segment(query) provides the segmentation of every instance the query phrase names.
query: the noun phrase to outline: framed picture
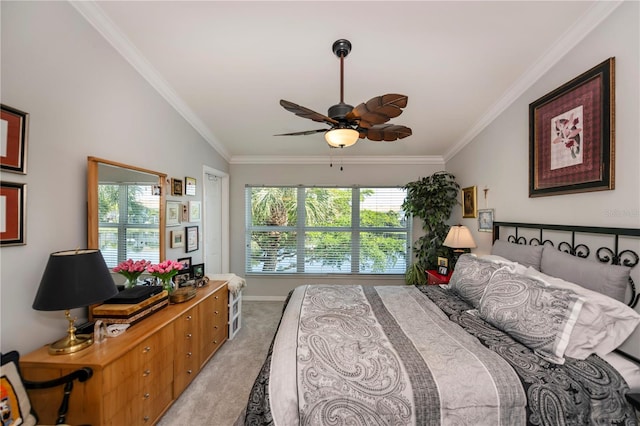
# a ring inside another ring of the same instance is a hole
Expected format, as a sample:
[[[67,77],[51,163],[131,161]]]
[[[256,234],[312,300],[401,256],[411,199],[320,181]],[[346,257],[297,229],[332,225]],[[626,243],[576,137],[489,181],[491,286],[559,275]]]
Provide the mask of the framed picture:
[[[190,277],[190,273],[188,272],[181,272],[174,276],[173,280],[175,284],[179,287],[183,286],[189,281]]]
[[[204,269],[205,271],[205,267],[204,263],[200,263],[202,264],[194,264],[192,267],[193,278],[197,280],[203,278],[205,274]]]
[[[0,103],[1,111],[1,117],[0,164],[1,170],[21,174],[26,174],[27,147],[29,114]]]
[[[196,195],[196,179],[191,177],[185,177],[185,195],[192,195],[190,196]]]
[[[449,271],[447,266],[444,266],[440,265],[437,270],[438,274],[447,276]]]
[[[189,215],[189,222],[200,222],[201,218],[201,202],[199,201],[189,201],[188,205]]]
[[[0,216],[2,220],[0,223],[0,246],[25,245],[26,241],[25,234],[26,184],[2,181],[0,189]]]
[[[478,230],[482,232],[493,232],[494,210],[492,209],[482,209],[478,211]]]
[[[171,195],[178,196],[184,195],[183,194],[183,181],[180,179],[171,178]]]
[[[471,187],[463,188],[462,191],[462,200],[463,214],[463,218],[477,218],[476,186]]]
[[[615,163],[614,137],[615,133],[615,101],[615,58],[610,58],[530,104],[529,109],[529,197],[536,197],[561,194],[614,189]]]
[[[184,230],[172,230],[170,234],[171,238],[170,242],[170,246],[171,248],[175,248],[184,247],[185,234]]]
[[[183,258],[178,258],[177,261],[178,262],[182,264],[183,264],[183,269],[180,271],[187,271],[189,274],[190,276],[191,272],[192,258],[190,257],[187,257]]]
[[[189,220],[188,205],[186,204],[181,204],[181,221],[184,222],[188,222]]]
[[[167,201],[166,204],[166,219],[165,217],[166,226],[176,226],[180,224],[181,207],[181,203],[173,201]]]
[[[448,267],[448,259],[443,257],[437,257],[437,262],[438,266],[441,266]]]
[[[186,241],[187,245],[186,248],[186,252],[191,252],[195,251],[199,249],[199,237],[198,226],[189,226],[185,227],[186,233]]]

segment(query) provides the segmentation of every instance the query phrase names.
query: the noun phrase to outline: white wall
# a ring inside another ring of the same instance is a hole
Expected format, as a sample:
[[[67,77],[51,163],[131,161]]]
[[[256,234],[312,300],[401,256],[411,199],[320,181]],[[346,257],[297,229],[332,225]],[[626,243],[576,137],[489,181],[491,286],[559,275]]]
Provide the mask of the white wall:
[[[50,252],[86,246],[86,156],[95,156],[163,172],[174,178],[201,177],[204,164],[223,171],[228,171],[228,164],[67,2],[1,2],[1,87],[2,103],[30,113],[28,156],[28,171],[26,175],[1,173],[1,180],[27,183],[26,245],[0,248],[1,273],[0,292],[1,313],[0,340],[2,352],[15,349],[25,353],[63,336],[67,325],[62,312],[35,312],[31,306]],[[167,258],[186,257],[183,249],[167,249]],[[168,197],[182,201],[202,199],[202,189],[199,185],[196,197]],[[201,262],[200,250],[189,254],[195,263]],[[86,319],[85,310],[76,310],[74,314]]]
[[[478,189],[478,208],[495,208],[495,219],[501,221],[534,222],[548,224],[563,224],[610,227],[640,228],[640,2],[624,2],[612,14],[527,91],[468,145],[445,164],[447,170],[457,176],[462,187],[477,185]],[[616,57],[615,81],[615,190],[533,198],[528,198],[528,162],[529,148],[528,105],[544,95],[610,57]],[[462,219],[459,207],[454,213],[453,222],[459,221],[471,229],[478,244],[477,253],[488,253],[491,249],[491,233],[477,233],[477,219]],[[634,354],[640,356],[640,330],[636,330],[633,342],[627,342],[626,347],[635,346]],[[640,264],[632,271],[632,277],[640,291]],[[486,207],[482,190],[485,186],[489,188]],[[638,253],[640,246],[639,240],[632,248]]]
[[[244,190],[246,184],[285,185],[299,184],[310,185],[328,185],[399,186],[444,169],[442,164],[416,165],[381,165],[345,164],[342,172],[336,164],[331,168],[327,159],[327,164],[281,165],[252,165],[232,164],[231,169],[230,210],[231,224],[231,272],[244,277],[245,247],[244,242],[245,228],[244,211],[245,207]],[[285,276],[268,277],[257,275],[247,276],[247,287],[244,293],[245,297],[262,300],[283,300],[291,289],[303,284],[334,283],[368,285],[404,285],[404,277],[392,278],[355,277],[351,276],[333,276],[305,278]],[[417,219],[414,225],[414,236],[423,235],[421,225]]]

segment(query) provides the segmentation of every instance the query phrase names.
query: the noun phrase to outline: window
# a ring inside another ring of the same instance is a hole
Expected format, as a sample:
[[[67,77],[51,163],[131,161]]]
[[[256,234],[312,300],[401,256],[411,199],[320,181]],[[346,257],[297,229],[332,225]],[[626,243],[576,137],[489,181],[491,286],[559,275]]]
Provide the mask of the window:
[[[411,235],[410,223],[401,208],[407,192],[402,188],[318,187],[276,187],[246,186],[246,272],[264,274],[404,274],[410,257]]]
[[[159,263],[159,195],[153,195],[153,185],[147,184],[102,184],[98,184],[99,219],[99,242],[101,251],[108,267],[113,268],[120,262],[130,258],[134,260],[146,259],[154,263]]]

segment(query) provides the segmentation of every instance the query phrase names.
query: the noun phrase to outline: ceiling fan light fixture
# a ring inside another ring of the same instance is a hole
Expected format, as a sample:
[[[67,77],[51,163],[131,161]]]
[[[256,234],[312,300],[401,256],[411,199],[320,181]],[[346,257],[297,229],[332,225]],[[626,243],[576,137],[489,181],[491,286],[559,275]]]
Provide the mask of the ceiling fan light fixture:
[[[348,147],[354,145],[358,141],[359,137],[359,132],[353,129],[349,128],[337,128],[327,131],[325,134],[325,138],[328,144],[333,147],[339,148]]]

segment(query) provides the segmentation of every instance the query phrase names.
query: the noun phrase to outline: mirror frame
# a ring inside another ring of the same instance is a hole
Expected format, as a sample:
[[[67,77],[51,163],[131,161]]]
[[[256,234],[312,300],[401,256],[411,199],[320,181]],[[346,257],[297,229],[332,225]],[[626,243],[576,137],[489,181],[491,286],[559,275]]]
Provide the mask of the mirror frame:
[[[160,261],[165,261],[166,249],[165,241],[166,237],[165,214],[165,183],[167,178],[166,174],[151,170],[108,160],[95,157],[89,156],[87,160],[87,238],[88,248],[93,249],[99,249],[99,233],[98,210],[98,183],[99,179],[98,172],[100,164],[104,164],[158,176],[158,182],[161,189],[160,193],[159,224],[159,246],[160,244],[159,257]]]

